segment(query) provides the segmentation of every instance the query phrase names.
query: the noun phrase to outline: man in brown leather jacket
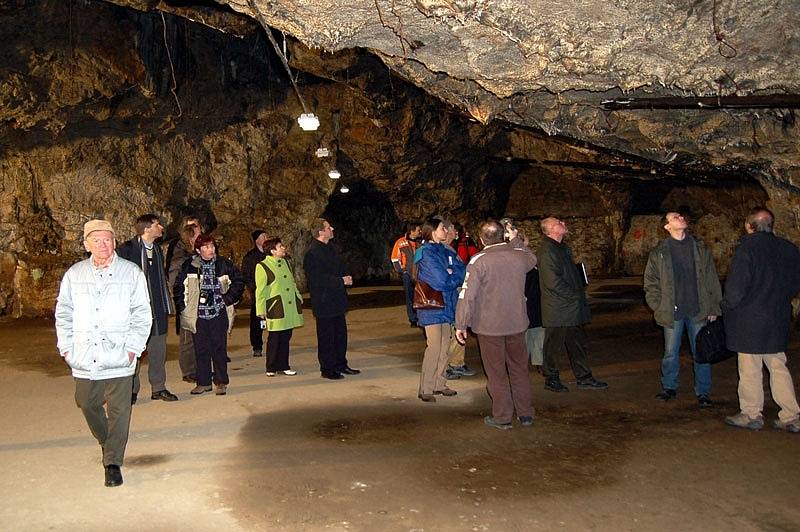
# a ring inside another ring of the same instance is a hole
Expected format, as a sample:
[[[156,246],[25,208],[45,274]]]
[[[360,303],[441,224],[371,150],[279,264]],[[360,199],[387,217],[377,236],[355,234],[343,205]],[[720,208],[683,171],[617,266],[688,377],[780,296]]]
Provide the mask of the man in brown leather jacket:
[[[524,292],[526,273],[536,265],[536,258],[518,237],[516,229],[509,223],[505,229],[498,222],[487,222],[481,226],[480,238],[485,248],[470,260],[456,309],[456,335],[460,342],[465,342],[468,326],[477,336],[488,383],[487,388],[492,400],[492,415],[484,418],[485,424],[500,429],[510,429],[515,409],[521,426],[532,426],[533,420],[525,332],[529,325]],[[504,231],[510,241],[504,243]]]

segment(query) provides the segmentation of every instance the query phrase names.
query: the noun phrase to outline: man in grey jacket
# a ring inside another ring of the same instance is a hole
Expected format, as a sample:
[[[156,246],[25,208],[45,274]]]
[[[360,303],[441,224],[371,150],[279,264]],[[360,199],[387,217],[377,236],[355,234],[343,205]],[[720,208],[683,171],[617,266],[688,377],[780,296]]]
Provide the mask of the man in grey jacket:
[[[545,389],[555,392],[567,392],[568,388],[561,382],[555,358],[563,350],[567,351],[572,370],[576,378],[578,389],[598,390],[607,389],[607,383],[595,379],[589,366],[587,357],[586,334],[583,326],[590,321],[590,314],[584,286],[572,257],[571,249],[563,240],[568,231],[565,223],[557,218],[549,217],[541,221],[541,229],[545,236],[538,251],[542,320],[545,331],[543,354],[543,371],[545,378]]]
[[[91,256],[71,267],[63,276],[55,311],[55,318],[59,352],[70,367],[76,383],[75,401],[82,411],[91,431],[101,446],[105,471],[105,485],[110,487],[122,484],[121,466],[123,462],[130,422],[132,381],[137,359],[145,348],[151,330],[152,315],[144,273],[138,266],[117,256],[115,252],[115,233],[110,223],[104,220],[91,220],[84,225],[84,245]]]
[[[456,336],[459,342],[465,342],[469,326],[477,336],[488,383],[487,388],[492,401],[492,415],[484,418],[485,424],[502,430],[512,428],[512,420],[515,409],[521,426],[530,426],[534,423],[528,369],[528,359],[524,335],[529,325],[524,292],[526,273],[536,265],[536,257],[525,247],[517,236],[517,231],[509,224],[505,230],[511,243],[504,243],[504,228],[498,222],[487,222],[481,227],[480,236],[485,248],[470,260],[456,307]]]
[[[677,212],[667,212],[663,219],[665,229],[670,236],[662,241],[650,252],[645,270],[643,283],[647,305],[653,310],[655,322],[663,328],[665,345],[661,368],[661,381],[662,391],[655,396],[664,402],[674,399],[677,394],[680,362],[679,357],[683,333],[686,329],[692,354],[695,354],[695,337],[707,321],[713,321],[720,314],[721,288],[712,255],[706,246],[687,232],[688,223],[683,215]],[[709,407],[713,405],[710,398],[711,386],[711,365],[694,363],[694,391],[700,407]]]

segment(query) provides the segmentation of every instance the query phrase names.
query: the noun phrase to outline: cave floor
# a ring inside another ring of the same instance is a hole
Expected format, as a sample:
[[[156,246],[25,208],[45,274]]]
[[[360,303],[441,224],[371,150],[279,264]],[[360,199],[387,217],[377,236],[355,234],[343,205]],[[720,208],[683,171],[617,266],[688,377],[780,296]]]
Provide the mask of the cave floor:
[[[656,401],[662,338],[642,303],[640,279],[597,280],[591,290],[594,321],[588,329],[594,374],[611,385],[607,392],[577,391],[568,367],[561,373],[571,392],[557,395],[544,390],[541,376],[532,371],[536,426],[501,432],[484,426],[481,418],[491,411],[483,374],[450,382],[459,395],[423,405],[416,397],[419,366],[424,345],[421,331],[407,327],[400,286],[353,288],[349,315],[350,363],[364,373],[335,383],[318,377],[313,318],[293,336],[291,361],[299,376],[265,378],[262,358],[250,357],[245,309],[240,310],[230,344],[231,385],[227,396],[190,396],[178,370],[176,336],[170,335],[167,387],[181,397],[177,403],[151,402],[146,384],[133,414],[122,488],[103,488],[99,449],[72,399],[74,383],[56,353],[52,320],[21,320],[0,322],[0,425],[5,427],[0,443],[0,522],[4,530],[186,530],[194,528],[234,530],[515,530],[798,530],[800,515],[796,502],[800,436],[765,429],[758,433],[726,427],[721,418],[737,410],[735,362],[727,361],[714,368],[714,408],[700,411],[692,394],[689,357],[685,355],[678,400],[666,404]],[[468,364],[481,368],[474,338],[468,344]],[[770,426],[776,407],[768,400],[765,417]],[[799,352],[796,339],[790,349],[790,359]]]

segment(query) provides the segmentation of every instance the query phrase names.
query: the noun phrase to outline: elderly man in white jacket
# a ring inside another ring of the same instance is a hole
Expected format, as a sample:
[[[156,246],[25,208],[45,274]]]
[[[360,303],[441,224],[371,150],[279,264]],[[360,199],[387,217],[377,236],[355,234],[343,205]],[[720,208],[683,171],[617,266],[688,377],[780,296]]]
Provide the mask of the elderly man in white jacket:
[[[62,279],[55,314],[58,348],[62,357],[71,368],[76,384],[75,400],[85,417],[92,433],[101,445],[105,472],[105,485],[110,487],[122,484],[121,468],[127,443],[131,411],[132,380],[137,359],[144,350],[151,329],[152,317],[145,277],[138,266],[117,256],[115,252],[115,233],[110,223],[104,220],[90,220],[84,226],[84,246],[92,256],[70,267]]]

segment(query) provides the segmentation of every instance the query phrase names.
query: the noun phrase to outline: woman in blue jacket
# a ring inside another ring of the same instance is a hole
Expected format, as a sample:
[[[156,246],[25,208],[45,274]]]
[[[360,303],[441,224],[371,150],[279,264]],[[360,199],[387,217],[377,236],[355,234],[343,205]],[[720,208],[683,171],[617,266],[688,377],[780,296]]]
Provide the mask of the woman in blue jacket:
[[[415,252],[414,261],[418,280],[427,283],[431,288],[442,292],[445,308],[435,310],[418,310],[418,323],[425,328],[427,344],[423,359],[418,397],[424,402],[435,402],[435,395],[454,396],[457,392],[446,386],[445,372],[448,362],[448,349],[451,338],[451,326],[454,322],[456,304],[458,299],[458,290],[464,279],[465,267],[456,253],[445,245],[448,234],[442,219],[438,217],[431,217],[422,226],[422,237],[424,244]]]

